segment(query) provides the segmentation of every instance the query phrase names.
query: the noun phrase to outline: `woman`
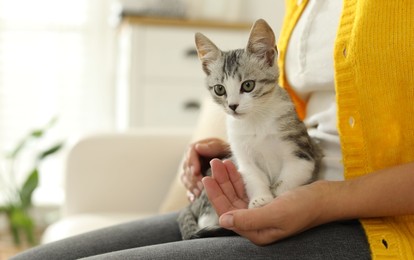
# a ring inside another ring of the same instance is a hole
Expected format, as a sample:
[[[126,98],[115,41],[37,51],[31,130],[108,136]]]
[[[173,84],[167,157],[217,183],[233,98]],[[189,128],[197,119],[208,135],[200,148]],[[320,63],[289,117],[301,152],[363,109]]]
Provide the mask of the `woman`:
[[[288,90],[296,104],[298,113],[310,127],[309,133],[319,140],[325,154],[320,181],[289,191],[262,208],[246,209],[247,202],[241,178],[234,166],[228,161],[212,160],[213,177],[201,180],[220,217],[220,224],[239,233],[241,237],[212,238],[181,241],[175,214],[166,215],[100,230],[39,247],[19,255],[15,259],[70,259],[84,257],[100,259],[110,258],[123,259],[209,259],[271,258],[294,259],[364,259],[386,257],[398,259],[412,259],[414,255],[414,217],[407,214],[414,214],[414,126],[411,118],[414,113],[414,50],[412,46],[414,39],[414,1],[344,0],[343,4],[336,1],[296,0],[287,2],[287,11],[279,46],[280,84]],[[228,147],[224,141],[213,138],[195,143],[189,150],[182,179],[192,199],[198,195],[201,188],[200,161],[222,156]]]

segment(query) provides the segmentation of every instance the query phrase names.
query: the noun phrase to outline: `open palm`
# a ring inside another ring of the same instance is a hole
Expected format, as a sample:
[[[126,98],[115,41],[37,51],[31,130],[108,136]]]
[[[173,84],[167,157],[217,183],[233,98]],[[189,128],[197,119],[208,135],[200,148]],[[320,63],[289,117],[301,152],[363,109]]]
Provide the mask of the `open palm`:
[[[257,245],[265,245],[298,233],[322,223],[317,220],[323,206],[320,187],[318,183],[302,186],[284,193],[276,198],[268,204],[260,208],[247,209],[249,201],[245,191],[243,180],[233,163],[229,161],[221,161],[217,159],[211,161],[211,165],[213,174],[212,177],[204,177],[203,182],[210,201],[220,217],[220,225],[225,228],[230,229],[242,236],[247,238]]]

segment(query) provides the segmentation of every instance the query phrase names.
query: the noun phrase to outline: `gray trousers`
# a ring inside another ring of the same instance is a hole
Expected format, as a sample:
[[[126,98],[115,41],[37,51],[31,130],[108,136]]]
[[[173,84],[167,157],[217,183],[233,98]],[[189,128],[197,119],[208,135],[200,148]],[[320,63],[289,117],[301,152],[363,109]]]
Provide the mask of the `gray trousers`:
[[[33,260],[74,259],[84,258],[92,259],[198,259],[281,259],[370,259],[369,247],[363,229],[358,221],[335,222],[317,227],[292,237],[264,247],[256,246],[248,240],[239,236],[229,237],[210,238],[182,241],[176,220],[177,214],[171,214],[158,216],[147,219],[119,225],[87,233],[37,247],[15,256],[12,260],[27,259]]]

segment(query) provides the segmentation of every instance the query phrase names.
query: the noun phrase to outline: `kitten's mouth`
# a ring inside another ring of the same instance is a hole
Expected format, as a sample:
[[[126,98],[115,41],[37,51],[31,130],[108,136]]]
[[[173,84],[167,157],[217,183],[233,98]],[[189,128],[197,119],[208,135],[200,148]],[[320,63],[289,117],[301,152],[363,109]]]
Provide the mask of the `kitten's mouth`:
[[[229,114],[235,118],[238,119],[242,118],[244,114],[242,113],[237,112],[233,111],[232,110]]]

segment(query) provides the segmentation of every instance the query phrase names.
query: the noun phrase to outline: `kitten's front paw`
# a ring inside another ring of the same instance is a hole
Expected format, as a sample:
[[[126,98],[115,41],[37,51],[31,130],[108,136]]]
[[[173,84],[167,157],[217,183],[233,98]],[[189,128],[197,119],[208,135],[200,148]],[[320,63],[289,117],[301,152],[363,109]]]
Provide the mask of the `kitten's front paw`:
[[[249,203],[248,208],[258,208],[263,206],[269,203],[273,200],[273,196],[269,195],[265,196],[257,197],[251,199]]]

